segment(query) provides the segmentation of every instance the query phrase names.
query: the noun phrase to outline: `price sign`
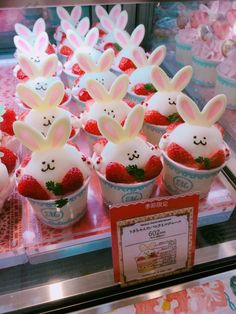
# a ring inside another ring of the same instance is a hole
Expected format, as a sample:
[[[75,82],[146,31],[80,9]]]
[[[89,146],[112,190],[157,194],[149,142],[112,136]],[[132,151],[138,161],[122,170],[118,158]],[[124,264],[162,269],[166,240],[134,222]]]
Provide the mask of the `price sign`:
[[[199,198],[196,194],[151,199],[143,201],[113,206],[111,209],[112,247],[114,272],[115,281],[124,284],[133,284],[141,281],[145,281],[172,274],[189,270],[193,266],[194,260],[197,221]]]

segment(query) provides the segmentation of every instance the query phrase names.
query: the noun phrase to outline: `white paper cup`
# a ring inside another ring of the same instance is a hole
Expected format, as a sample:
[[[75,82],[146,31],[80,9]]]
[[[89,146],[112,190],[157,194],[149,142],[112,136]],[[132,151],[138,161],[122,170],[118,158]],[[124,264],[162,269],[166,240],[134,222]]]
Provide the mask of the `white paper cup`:
[[[147,139],[147,141],[154,145],[158,145],[161,138],[164,133],[166,133],[167,126],[160,126],[151,124],[144,122],[143,127],[142,129],[143,133]]]
[[[87,204],[87,192],[88,188],[89,178],[88,178],[80,189],[72,194],[67,196],[61,197],[68,200],[67,204],[59,209],[55,203],[56,200],[40,200],[29,198],[27,199],[34,210],[39,220],[44,224],[50,227],[55,228],[65,228],[75,223],[81,219],[86,212]]]
[[[110,70],[112,72],[116,75],[119,76],[125,73],[121,71],[118,67],[113,65]]]
[[[178,35],[177,34],[175,38],[176,46],[176,60],[177,62],[181,67],[187,65],[192,65],[192,43],[185,43],[181,41]]]
[[[140,104],[145,100],[147,96],[135,95],[137,94],[128,91],[125,97],[126,98],[130,100],[131,101],[136,104]]]
[[[63,64],[66,62],[68,57],[64,55],[59,52],[57,54],[59,61]]]
[[[218,68],[217,69],[217,75],[216,80],[215,93],[216,95],[221,94],[225,94],[227,98],[227,107],[230,109],[236,110],[236,80],[228,78],[221,73],[220,72]]]
[[[204,59],[199,57],[195,55],[192,56],[193,76],[193,81],[197,84],[208,87],[214,87],[216,82],[216,77],[217,73],[216,72],[216,67],[219,65],[220,61],[210,60]]]
[[[68,70],[63,69],[63,73],[66,81],[66,85],[70,88],[72,89],[74,87],[76,80],[79,76],[77,75],[67,71]]]
[[[153,191],[156,186],[156,178],[143,182],[127,184],[123,183],[116,183],[106,180],[105,176],[97,171],[102,191],[103,200],[106,205],[110,205],[120,203],[126,203],[132,201],[138,201],[144,199],[146,199],[150,197]]]
[[[165,187],[169,193],[174,195],[186,193],[191,192],[198,192],[201,198],[206,197],[210,189],[212,183],[214,179],[225,165],[225,163],[219,167],[213,169],[205,170],[199,170],[187,167],[176,162],[169,158],[165,152],[163,152],[163,182]]]

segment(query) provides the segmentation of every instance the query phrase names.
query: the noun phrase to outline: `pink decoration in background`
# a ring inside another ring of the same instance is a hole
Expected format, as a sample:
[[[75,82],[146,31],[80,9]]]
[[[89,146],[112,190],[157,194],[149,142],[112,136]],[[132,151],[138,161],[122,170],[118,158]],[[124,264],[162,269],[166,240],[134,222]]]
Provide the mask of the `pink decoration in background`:
[[[199,11],[195,11],[191,14],[190,19],[190,24],[192,28],[197,28],[201,25],[208,24],[209,20],[209,17],[207,12],[204,12],[200,10]]]

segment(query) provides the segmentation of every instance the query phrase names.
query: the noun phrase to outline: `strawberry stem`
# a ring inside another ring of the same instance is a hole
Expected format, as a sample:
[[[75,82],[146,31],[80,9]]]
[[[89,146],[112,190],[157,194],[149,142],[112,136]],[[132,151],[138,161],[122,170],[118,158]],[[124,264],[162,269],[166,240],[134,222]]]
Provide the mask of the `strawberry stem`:
[[[203,164],[205,168],[209,168],[210,167],[210,163],[211,163],[210,159],[206,157],[204,157],[200,156],[196,158],[195,161],[200,164]]]
[[[137,167],[137,165],[130,165],[126,167],[127,172],[137,180],[143,180],[144,178],[144,174],[145,174],[143,169]]]
[[[178,112],[174,113],[170,115],[169,115],[167,119],[168,119],[168,121],[172,122],[176,122],[180,120],[180,117],[178,113],[176,113]]]
[[[154,88],[153,84],[149,83],[147,84],[145,84],[144,87],[147,91],[154,92],[156,91],[155,86]]]
[[[49,192],[50,190],[53,194],[57,196],[63,194],[63,192],[62,185],[60,183],[56,183],[52,181],[48,181],[50,182],[46,182],[46,186]]]

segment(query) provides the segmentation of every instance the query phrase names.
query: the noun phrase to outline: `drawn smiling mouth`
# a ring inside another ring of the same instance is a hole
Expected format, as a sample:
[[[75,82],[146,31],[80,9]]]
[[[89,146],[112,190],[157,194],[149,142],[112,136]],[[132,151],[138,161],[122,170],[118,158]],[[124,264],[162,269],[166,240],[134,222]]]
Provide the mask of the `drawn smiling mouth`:
[[[132,153],[132,157],[129,157],[130,162],[131,161],[135,159],[136,157],[138,159],[140,155],[138,153],[137,155],[133,154]]]
[[[47,164],[47,168],[45,169],[41,169],[42,172],[45,172],[49,170],[55,170],[55,167],[52,167],[51,169],[50,164]]]
[[[40,86],[42,87],[38,87],[34,88],[37,90],[41,90],[46,91],[47,89],[47,87]]]
[[[176,105],[176,102],[174,101],[170,102],[169,100],[169,105]]]
[[[52,124],[50,120],[49,119],[47,124],[45,123],[42,125],[46,127],[51,125]]]
[[[201,140],[198,142],[194,141],[195,146],[196,145],[200,145],[200,144],[204,146],[208,143],[204,142],[202,142]]]

